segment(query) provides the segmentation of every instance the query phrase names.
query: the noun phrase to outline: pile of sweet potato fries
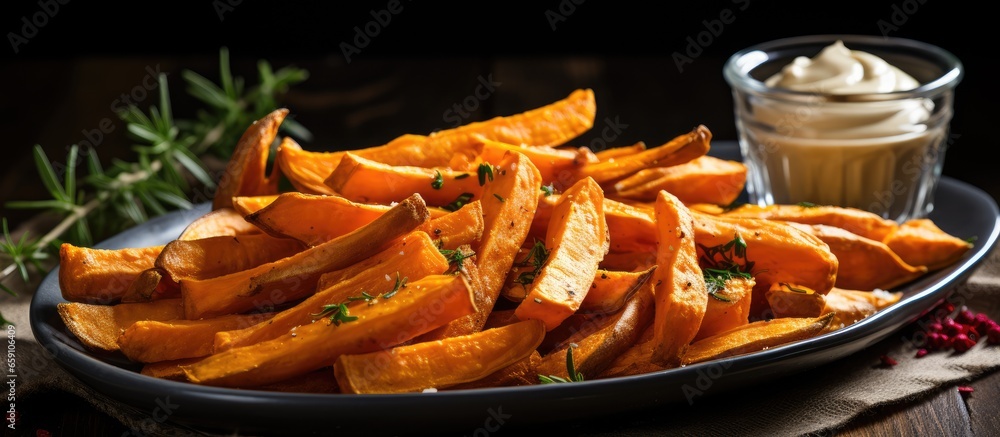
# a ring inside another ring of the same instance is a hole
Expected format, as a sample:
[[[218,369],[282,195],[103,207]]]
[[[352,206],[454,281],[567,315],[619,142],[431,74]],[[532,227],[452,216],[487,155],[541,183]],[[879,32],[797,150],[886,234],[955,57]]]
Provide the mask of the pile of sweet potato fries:
[[[600,379],[662,370],[776,347],[848,326],[900,300],[893,289],[960,260],[972,246],[922,218],[900,224],[857,209],[812,204],[759,206],[735,204],[747,176],[743,164],[709,156],[712,133],[702,125],[652,148],[641,142],[597,151],[573,143],[594,125],[595,93],[583,88],[550,105],[425,135],[404,134],[381,146],[334,152],[307,151],[287,136],[269,157],[287,110],[277,110],[247,128],[220,181],[211,212],[195,220],[167,245],[112,250],[62,245],[58,280],[65,300],[58,309],[68,329],[89,349],[117,352],[142,366],[142,374],[208,385],[251,389],[333,393],[391,393],[509,386]],[[295,189],[278,191],[282,177]]]

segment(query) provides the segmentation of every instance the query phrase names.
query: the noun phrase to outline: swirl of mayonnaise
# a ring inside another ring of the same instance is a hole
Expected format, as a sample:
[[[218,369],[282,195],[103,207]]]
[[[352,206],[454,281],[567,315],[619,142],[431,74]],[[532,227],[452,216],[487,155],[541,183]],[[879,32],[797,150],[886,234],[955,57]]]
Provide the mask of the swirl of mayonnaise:
[[[824,48],[815,58],[799,57],[784,67],[781,72],[770,77],[764,83],[770,87],[837,95],[879,93],[910,90],[919,86],[918,81],[898,68],[889,64],[880,57],[864,52],[848,49],[841,40]]]

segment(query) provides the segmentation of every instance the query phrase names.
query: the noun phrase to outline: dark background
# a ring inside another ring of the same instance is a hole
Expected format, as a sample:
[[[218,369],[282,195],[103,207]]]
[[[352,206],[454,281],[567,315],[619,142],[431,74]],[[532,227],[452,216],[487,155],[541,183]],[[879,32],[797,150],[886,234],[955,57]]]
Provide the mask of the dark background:
[[[230,48],[233,73],[256,84],[256,60],[267,59],[276,69],[290,64],[309,70],[310,79],[294,87],[282,102],[315,136],[301,145],[310,150],[347,149],[379,145],[403,133],[424,134],[456,124],[456,117],[445,112],[474,93],[482,79],[500,83],[461,123],[517,113],[559,100],[578,87],[595,89],[598,112],[594,128],[577,142],[588,145],[612,124],[621,127],[610,147],[643,141],[656,146],[702,123],[709,127],[717,140],[736,140],[730,89],[721,76],[723,63],[734,51],[775,38],[824,33],[884,35],[917,39],[948,49],[964,62],[967,74],[957,89],[953,133],[958,135],[945,160],[945,174],[974,184],[1000,198],[1000,187],[992,159],[983,159],[996,145],[996,18],[981,6],[945,0],[845,2],[806,2],[720,1],[685,4],[608,1],[544,1],[527,4],[466,2],[452,4],[400,1],[401,10],[347,63],[340,44],[354,44],[356,29],[374,20],[372,13],[387,9],[391,2],[261,2],[220,0],[189,6],[134,2],[110,5],[38,0],[6,3],[0,26],[7,37],[0,47],[0,125],[4,155],[0,162],[0,200],[28,200],[44,196],[31,160],[31,146],[41,144],[54,162],[64,158],[68,145],[83,140],[107,118],[115,129],[103,137],[97,153],[106,161],[116,157],[131,161],[130,141],[110,107],[116,99],[140,85],[150,70],[167,72],[176,118],[192,118],[199,103],[186,94],[180,72],[189,68],[217,82],[219,47]],[[24,21],[55,5],[59,7],[14,54],[10,34],[24,34]],[[0,213],[17,222],[31,213],[0,207]],[[142,109],[158,102],[155,93],[138,102]],[[675,52],[692,59],[680,69],[673,58]],[[708,44],[691,45],[700,35]]]

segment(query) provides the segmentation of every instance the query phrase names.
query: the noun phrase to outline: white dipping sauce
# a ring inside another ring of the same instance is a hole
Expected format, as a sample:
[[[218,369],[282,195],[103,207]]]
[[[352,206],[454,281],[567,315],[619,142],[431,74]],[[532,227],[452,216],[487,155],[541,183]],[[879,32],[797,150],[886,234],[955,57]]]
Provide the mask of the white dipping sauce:
[[[761,149],[757,156],[761,163],[757,170],[766,172],[774,203],[812,202],[818,204],[854,207],[871,211],[892,219],[900,219],[916,205],[922,205],[928,187],[919,187],[927,180],[926,173],[932,171],[937,152],[928,149],[946,136],[947,123],[939,123],[930,129],[926,123],[934,109],[931,100],[913,98],[874,102],[832,102],[819,99],[814,103],[763,98],[752,99],[752,121],[746,124],[746,133]],[[769,87],[831,95],[887,93],[914,89],[920,84],[912,77],[878,57],[868,53],[848,49],[840,40],[825,48],[813,58],[799,57],[764,82]]]

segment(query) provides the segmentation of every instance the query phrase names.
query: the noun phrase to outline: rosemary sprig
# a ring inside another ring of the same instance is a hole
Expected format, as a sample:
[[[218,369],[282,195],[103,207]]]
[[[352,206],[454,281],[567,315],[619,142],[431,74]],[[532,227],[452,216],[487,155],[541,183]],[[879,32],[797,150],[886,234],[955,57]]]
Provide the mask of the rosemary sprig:
[[[117,115],[125,122],[128,135],[135,143],[132,149],[136,154],[136,162],[114,161],[106,170],[93,149],[81,150],[76,144],[69,147],[65,165],[54,166],[38,144],[34,149],[34,161],[42,182],[51,197],[47,200],[6,202],[6,206],[13,209],[35,209],[49,211],[61,219],[57,225],[36,240],[24,234],[16,244],[8,232],[4,218],[4,239],[0,245],[0,258],[8,259],[10,264],[0,269],[0,281],[18,270],[25,282],[29,282],[31,271],[44,272],[42,261],[52,258],[62,241],[84,246],[174,209],[187,209],[193,207],[188,195],[192,190],[188,177],[210,190],[215,183],[203,165],[201,157],[210,152],[224,158],[229,156],[247,126],[276,108],[278,96],[290,86],[308,77],[306,71],[290,67],[274,72],[265,60],[258,63],[260,85],[244,90],[244,79],[230,75],[228,50],[224,46],[220,51],[221,87],[191,71],[182,72],[189,93],[206,104],[207,108],[198,112],[196,120],[174,120],[165,74],[159,75],[159,106],[151,106],[146,114],[133,105]],[[280,127],[306,142],[312,135],[293,120],[285,120]],[[82,177],[76,169],[85,154],[88,174]],[[0,326],[10,323],[0,315]],[[10,288],[0,285],[7,293],[14,293]]]
[[[241,135],[252,122],[261,118],[278,107],[277,98],[288,90],[290,86],[305,80],[309,77],[307,70],[289,67],[274,71],[267,61],[258,61],[259,85],[246,89],[244,78],[232,75],[230,66],[228,49],[223,46],[220,50],[219,63],[220,86],[190,70],[183,71],[182,76],[188,86],[188,93],[205,104],[207,109],[198,111],[196,121],[178,121],[179,127],[192,133],[197,140],[191,146],[191,151],[197,155],[208,152],[223,158],[229,158]],[[282,131],[305,141],[311,140],[312,134],[293,119],[287,117],[278,128]]]
[[[538,375],[541,384],[579,382],[584,381],[584,375],[576,370],[572,352],[578,345],[575,343],[570,343],[569,347],[567,348],[566,361],[567,370],[569,378],[568,379],[553,375]]]

